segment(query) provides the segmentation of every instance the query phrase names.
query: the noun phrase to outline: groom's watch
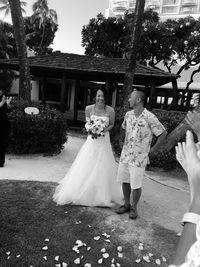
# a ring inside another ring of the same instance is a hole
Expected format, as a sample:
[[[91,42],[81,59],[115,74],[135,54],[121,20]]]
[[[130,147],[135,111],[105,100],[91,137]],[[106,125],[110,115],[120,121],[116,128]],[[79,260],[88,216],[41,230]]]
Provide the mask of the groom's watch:
[[[200,220],[200,215],[195,213],[190,212],[186,213],[185,213],[183,217],[181,222],[184,227],[184,224],[188,222],[189,223],[198,224]]]

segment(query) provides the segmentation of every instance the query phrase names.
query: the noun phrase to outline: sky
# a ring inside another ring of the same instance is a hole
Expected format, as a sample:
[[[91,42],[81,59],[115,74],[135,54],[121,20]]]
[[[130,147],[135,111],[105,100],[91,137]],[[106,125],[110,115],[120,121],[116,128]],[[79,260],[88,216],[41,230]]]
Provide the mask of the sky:
[[[84,54],[84,49],[81,45],[81,32],[83,25],[87,25],[90,19],[94,17],[101,12],[105,16],[105,10],[109,5],[109,0],[52,0],[48,0],[49,8],[53,9],[57,12],[58,18],[58,29],[52,46],[54,50],[59,50],[62,52],[81,54]],[[25,0],[27,3],[26,12],[26,16],[32,15],[32,4],[37,0]],[[7,21],[10,21],[9,15],[7,18],[4,18],[4,14],[1,11],[0,15],[0,19],[3,19]]]

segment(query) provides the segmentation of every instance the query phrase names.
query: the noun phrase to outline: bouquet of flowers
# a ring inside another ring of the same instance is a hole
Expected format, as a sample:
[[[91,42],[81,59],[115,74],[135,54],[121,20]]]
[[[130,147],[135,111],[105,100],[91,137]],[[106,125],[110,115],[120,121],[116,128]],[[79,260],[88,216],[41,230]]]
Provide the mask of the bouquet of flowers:
[[[106,120],[105,120],[101,118],[94,118],[96,117],[92,118],[91,116],[91,120],[90,118],[85,125],[85,128],[89,135],[91,135],[92,139],[97,139],[99,137],[105,136],[104,129],[105,129],[107,125],[106,124]]]

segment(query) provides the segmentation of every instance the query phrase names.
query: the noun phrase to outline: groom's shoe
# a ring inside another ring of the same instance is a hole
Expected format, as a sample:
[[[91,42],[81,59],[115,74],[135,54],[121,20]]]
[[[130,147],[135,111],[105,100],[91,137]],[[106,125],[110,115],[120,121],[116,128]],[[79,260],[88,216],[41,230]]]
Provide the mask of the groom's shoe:
[[[116,211],[117,214],[123,214],[130,211],[130,205],[123,205],[119,207]]]
[[[130,211],[129,218],[134,220],[135,219],[138,217],[137,208],[138,207],[133,208],[132,206],[130,209]]]

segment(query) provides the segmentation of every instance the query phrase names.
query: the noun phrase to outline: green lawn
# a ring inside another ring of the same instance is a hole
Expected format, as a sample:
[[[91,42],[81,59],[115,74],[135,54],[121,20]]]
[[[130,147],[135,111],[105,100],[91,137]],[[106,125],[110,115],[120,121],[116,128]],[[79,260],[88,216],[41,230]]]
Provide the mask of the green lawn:
[[[174,246],[178,240],[176,233],[168,230],[158,225],[152,224],[141,218],[135,221],[130,221],[127,215],[119,216],[109,209],[101,208],[93,208],[73,206],[58,206],[52,201],[52,197],[56,184],[54,183],[49,183],[21,181],[12,181],[4,180],[0,182],[0,201],[1,205],[0,210],[0,266],[3,267],[11,266],[15,267],[20,266],[24,267],[33,266],[59,266],[63,262],[68,264],[68,266],[84,266],[87,262],[94,266],[120,266],[115,263],[125,267],[140,266],[157,266],[155,260],[160,259],[162,263],[160,266],[167,266],[162,260],[162,255],[168,260],[174,252]],[[79,254],[72,250],[77,240],[80,240],[87,245],[79,248]],[[102,247],[109,254],[108,258],[104,259],[102,265],[98,264],[97,260],[102,258]],[[150,253],[154,254],[150,259],[150,263],[145,262],[142,257]],[[122,251],[123,257],[119,257],[117,249],[118,245],[122,247]],[[73,262],[76,258],[81,258],[81,263],[78,265]],[[139,249],[139,243],[143,243],[144,250]],[[142,259],[139,264],[134,261],[139,258]],[[99,240],[93,239],[97,236],[101,236]],[[55,259],[56,256],[60,256],[57,262]],[[47,250],[41,249],[47,245]],[[115,265],[111,265],[113,258]],[[101,235],[105,233],[111,236]],[[47,260],[43,259],[46,255]]]

